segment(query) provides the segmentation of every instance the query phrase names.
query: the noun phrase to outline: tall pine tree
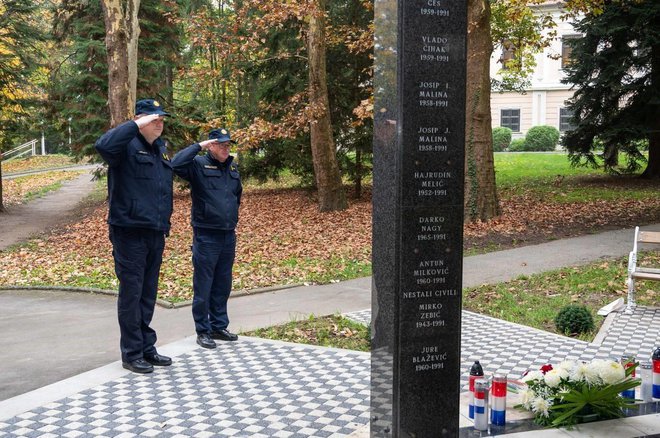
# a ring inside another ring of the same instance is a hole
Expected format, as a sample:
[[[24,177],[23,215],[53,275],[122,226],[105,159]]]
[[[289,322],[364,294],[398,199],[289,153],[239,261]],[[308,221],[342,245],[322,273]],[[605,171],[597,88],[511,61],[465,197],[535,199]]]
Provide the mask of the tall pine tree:
[[[660,178],[660,2],[651,0],[609,0],[604,3],[602,13],[589,13],[575,25],[576,30],[584,34],[583,38],[573,40],[572,63],[566,68],[567,76],[565,82],[575,84],[576,92],[568,107],[573,111],[574,129],[566,133],[563,142],[569,152],[573,164],[601,166],[612,172],[618,172],[618,156],[621,151],[628,156],[627,171],[636,171],[647,160],[647,165],[641,177],[650,178]],[[643,155],[643,146],[648,140],[648,161]]]
[[[57,118],[64,120],[71,118],[72,148],[76,155],[96,157],[93,145],[96,140],[110,125],[110,116],[108,108],[108,76],[105,42],[106,33],[103,22],[98,18],[102,16],[101,4],[96,1],[70,1],[63,1],[56,13],[54,32],[60,43],[61,56],[53,61],[51,83],[49,112],[54,123]],[[181,31],[173,22],[172,16],[179,10],[175,1],[142,0],[139,14],[141,30],[138,53],[137,98],[152,97],[165,101],[169,110],[175,112],[172,94],[174,73],[179,57]],[[184,129],[174,129],[168,125],[165,136],[172,137],[175,144],[183,143]]]

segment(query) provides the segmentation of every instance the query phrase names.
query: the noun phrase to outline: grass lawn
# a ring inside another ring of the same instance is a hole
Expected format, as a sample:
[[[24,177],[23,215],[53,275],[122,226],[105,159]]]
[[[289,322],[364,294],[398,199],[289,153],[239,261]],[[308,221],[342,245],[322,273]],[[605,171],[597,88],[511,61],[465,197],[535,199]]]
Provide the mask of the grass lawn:
[[[312,315],[308,318],[262,329],[255,330],[242,333],[244,335],[291,342],[363,351],[370,351],[370,339],[369,330],[366,326],[352,321],[339,315],[332,315],[316,317]]]
[[[516,195],[531,195],[537,197],[543,197],[548,201],[563,203],[584,203],[592,201],[604,201],[622,199],[639,200],[657,196],[658,185],[651,181],[640,180],[632,176],[622,176],[614,178],[588,167],[572,168],[568,162],[567,155],[561,151],[554,153],[496,153],[494,159],[498,191],[501,197],[506,198]]]
[[[527,277],[523,276],[512,281],[466,289],[463,293],[463,307],[468,310],[551,332],[557,332],[553,320],[561,308],[570,304],[585,305],[590,311],[595,320],[597,332],[604,318],[595,314],[601,307],[619,298],[627,299],[627,291],[625,283],[627,275],[627,256],[613,260],[603,260],[583,266],[565,268]],[[639,280],[636,284],[636,300],[638,305],[647,306],[657,306],[660,301],[660,295],[657,282]],[[642,252],[638,259],[641,266],[660,266],[660,251]],[[580,339],[591,340],[596,332],[584,334]]]
[[[555,333],[572,336],[590,343],[597,333],[605,318],[596,314],[601,307],[621,297],[627,298],[625,286],[627,258],[596,262],[585,266],[566,268],[528,277],[521,277],[513,281],[463,290],[463,309]],[[284,324],[243,333],[245,335],[293,342],[365,351],[369,351],[369,328],[337,315],[329,315],[294,321]],[[570,304],[585,305],[594,318],[595,331],[581,334],[559,333],[553,322],[559,310]],[[636,285],[636,304],[643,306],[657,306],[660,299],[660,293],[657,289],[658,282],[638,281]],[[660,266],[660,252],[646,252],[640,254],[639,261],[642,266]]]

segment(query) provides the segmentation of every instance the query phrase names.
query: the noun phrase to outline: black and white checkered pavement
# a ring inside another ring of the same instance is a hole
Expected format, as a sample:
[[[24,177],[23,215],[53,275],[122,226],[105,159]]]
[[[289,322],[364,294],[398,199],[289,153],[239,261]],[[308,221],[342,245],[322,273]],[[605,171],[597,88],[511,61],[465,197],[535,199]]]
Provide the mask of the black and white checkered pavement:
[[[41,402],[21,413],[8,415],[0,410],[0,437],[127,437],[146,436],[169,437],[185,436],[204,437],[344,437],[369,421],[370,355],[364,353],[241,337],[237,343],[220,343],[216,350],[197,349],[193,340],[183,354],[176,355],[173,366],[158,368],[153,374],[143,375],[124,373],[87,389],[71,388],[68,395],[51,402]],[[616,313],[600,343],[587,343],[470,312],[463,311],[462,358],[463,382],[467,382],[467,371],[474,360],[480,360],[486,373],[505,372],[515,379],[529,368],[566,359],[587,360],[620,356],[625,353],[634,354],[640,359],[647,357],[655,345],[660,343],[660,309],[638,307],[633,315]],[[370,310],[348,314],[350,318],[366,324],[370,322]]]
[[[631,354],[636,356],[638,360],[648,360],[655,346],[660,345],[660,308],[637,307],[633,314],[619,313],[613,314],[613,320],[610,325],[605,327],[601,343],[589,343],[467,311],[462,311],[461,368],[466,371],[461,376],[462,383],[467,384],[468,371],[474,360],[479,360],[486,374],[498,372],[507,373],[511,378],[518,379],[526,370],[537,368],[547,363],[555,363],[565,360],[584,360],[619,358],[624,354]],[[369,325],[371,317],[370,309],[346,314],[349,319]]]
[[[152,374],[144,375],[130,374],[7,419],[0,418],[0,436],[15,437],[127,437],[146,436],[169,437],[183,436],[206,437],[344,437],[369,421],[369,355],[364,353],[242,338],[237,343],[221,343],[215,351],[196,348],[192,352],[176,357],[172,366],[159,368]]]

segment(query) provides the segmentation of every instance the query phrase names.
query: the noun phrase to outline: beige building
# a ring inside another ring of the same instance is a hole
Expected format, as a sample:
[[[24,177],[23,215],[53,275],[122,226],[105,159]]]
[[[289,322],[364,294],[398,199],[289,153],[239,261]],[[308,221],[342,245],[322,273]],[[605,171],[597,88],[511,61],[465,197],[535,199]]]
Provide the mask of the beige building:
[[[557,26],[557,35],[550,47],[535,56],[536,68],[531,79],[531,87],[523,93],[511,92],[499,93],[493,90],[491,97],[492,127],[506,126],[513,130],[513,138],[523,137],[530,128],[537,125],[551,125],[563,132],[569,128],[569,122],[570,114],[566,107],[566,101],[574,94],[569,85],[562,84],[561,80],[564,76],[563,67],[570,57],[570,50],[566,44],[567,40],[579,36],[570,23],[561,20],[560,3],[549,2],[537,8],[546,13],[551,13]],[[491,73],[497,80],[503,64],[499,60],[507,55],[501,46],[496,46],[491,59]]]

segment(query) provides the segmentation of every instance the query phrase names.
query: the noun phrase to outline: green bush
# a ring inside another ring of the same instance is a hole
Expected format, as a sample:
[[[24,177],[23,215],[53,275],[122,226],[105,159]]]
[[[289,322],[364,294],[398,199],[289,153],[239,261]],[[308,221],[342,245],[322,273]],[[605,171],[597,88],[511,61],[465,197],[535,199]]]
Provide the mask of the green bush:
[[[512,130],[507,127],[497,127],[492,130],[493,146],[493,152],[500,152],[509,147],[511,142],[512,134]]]
[[[585,305],[568,305],[560,310],[554,321],[558,332],[568,335],[578,335],[592,331],[595,327],[593,317]]]
[[[560,138],[560,133],[558,129],[552,126],[546,125],[539,125],[531,128],[526,135],[525,150],[530,151],[554,151]]]
[[[525,138],[523,137],[524,138],[519,138],[512,140],[509,146],[509,151],[516,152],[526,151],[525,150]]]

